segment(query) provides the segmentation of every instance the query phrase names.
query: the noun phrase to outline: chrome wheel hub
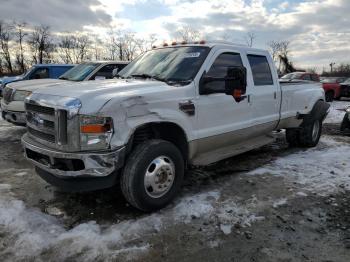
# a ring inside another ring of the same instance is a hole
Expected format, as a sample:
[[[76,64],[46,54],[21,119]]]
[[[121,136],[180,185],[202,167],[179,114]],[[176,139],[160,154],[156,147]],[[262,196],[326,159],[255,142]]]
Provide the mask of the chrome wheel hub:
[[[317,140],[319,133],[320,124],[319,120],[316,120],[313,125],[312,134],[312,140],[315,141]]]
[[[146,192],[150,197],[154,198],[158,198],[164,196],[171,188],[173,184],[175,176],[175,165],[169,157],[164,156],[160,156],[153,160],[148,167],[145,174],[144,181],[144,185]]]

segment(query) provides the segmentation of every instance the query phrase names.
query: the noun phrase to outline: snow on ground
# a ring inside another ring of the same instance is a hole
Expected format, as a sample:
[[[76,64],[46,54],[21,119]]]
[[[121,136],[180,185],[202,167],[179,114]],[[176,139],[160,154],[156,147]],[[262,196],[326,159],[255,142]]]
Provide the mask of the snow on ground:
[[[328,123],[333,124],[341,123],[345,114],[344,108],[345,110],[349,105],[350,107],[350,101],[335,101],[331,103],[330,104],[330,111],[327,117],[324,122],[324,123]]]
[[[131,260],[142,253],[147,252],[149,245],[145,239],[171,226],[175,226],[182,223],[187,224],[197,217],[204,219],[213,219],[228,229],[225,233],[231,232],[231,227],[238,223],[243,227],[250,226],[250,224],[263,218],[255,216],[248,208],[254,208],[253,202],[246,206],[240,206],[231,199],[223,203],[219,202],[220,192],[216,191],[211,191],[183,197],[174,204],[156,213],[133,220],[127,220],[117,224],[107,225],[100,225],[92,221],[81,224],[69,230],[65,229],[57,218],[43,213],[40,210],[26,207],[25,203],[14,198],[11,193],[11,185],[0,184],[0,232],[12,243],[6,243],[6,253],[14,255],[16,259],[23,260],[27,258],[38,257],[41,253],[49,252],[63,260],[71,259],[79,253],[79,260],[94,261],[99,258],[118,259],[122,256],[124,260]],[[134,239],[139,239],[136,245]]]
[[[25,129],[24,127],[16,126],[10,123],[9,123],[0,116],[0,140],[5,141],[18,141],[23,134],[23,133]],[[0,109],[0,113],[1,115],[1,111]]]
[[[337,191],[342,188],[350,189],[350,164],[349,160],[350,144],[345,142],[338,142],[329,137],[322,137],[321,141],[318,147],[302,151],[283,157],[281,157],[269,164],[248,173],[251,175],[270,174],[284,176],[288,179],[299,184],[304,190],[321,195],[326,195]],[[297,195],[301,195],[300,191]]]

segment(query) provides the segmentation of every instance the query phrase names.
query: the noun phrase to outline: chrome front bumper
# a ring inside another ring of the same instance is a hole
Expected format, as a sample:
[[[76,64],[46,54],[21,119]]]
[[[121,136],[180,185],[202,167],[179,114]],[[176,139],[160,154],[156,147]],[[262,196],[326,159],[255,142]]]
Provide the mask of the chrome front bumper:
[[[84,152],[70,153],[58,151],[48,148],[41,144],[39,144],[30,138],[25,134],[22,138],[22,142],[24,149],[26,158],[37,167],[59,178],[63,178],[94,177],[99,178],[108,176],[116,170],[122,167],[124,163],[125,149],[124,147],[114,151],[104,152]]]
[[[25,125],[26,123],[26,113],[24,112],[18,112],[14,111],[2,110],[2,117],[6,120],[11,123],[22,125]]]

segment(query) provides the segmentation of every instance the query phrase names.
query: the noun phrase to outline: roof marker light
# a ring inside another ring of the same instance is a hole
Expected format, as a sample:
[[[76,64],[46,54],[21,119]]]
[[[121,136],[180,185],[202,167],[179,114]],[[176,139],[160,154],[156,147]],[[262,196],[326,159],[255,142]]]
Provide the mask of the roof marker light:
[[[173,46],[177,45],[177,42],[174,41],[174,43],[173,41],[171,45]]]
[[[168,45],[168,43],[164,43],[163,46],[163,47],[167,47]]]
[[[199,43],[199,44],[203,44],[202,45],[206,43],[206,41],[205,40],[201,40]]]

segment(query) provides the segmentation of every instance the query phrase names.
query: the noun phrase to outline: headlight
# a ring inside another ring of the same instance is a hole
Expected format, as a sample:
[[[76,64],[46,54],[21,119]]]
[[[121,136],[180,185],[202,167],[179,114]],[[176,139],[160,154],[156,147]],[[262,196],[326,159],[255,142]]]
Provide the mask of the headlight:
[[[13,95],[12,100],[15,101],[24,101],[27,96],[31,95],[32,92],[23,90],[16,90]]]
[[[113,125],[112,118],[109,117],[91,116],[80,115],[80,144],[82,150],[97,150],[108,149],[113,132]]]
[[[350,107],[347,107],[346,112],[349,113],[350,113]]]

